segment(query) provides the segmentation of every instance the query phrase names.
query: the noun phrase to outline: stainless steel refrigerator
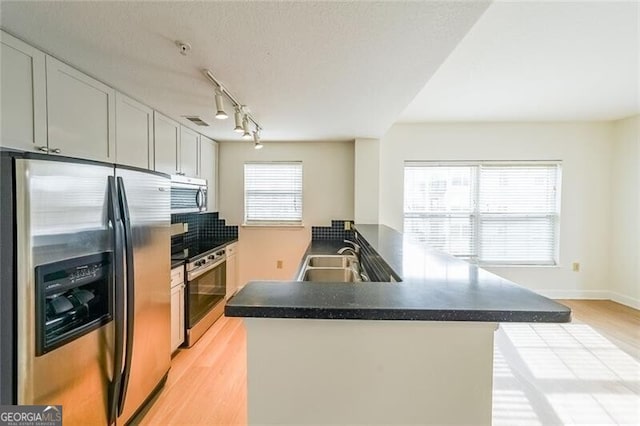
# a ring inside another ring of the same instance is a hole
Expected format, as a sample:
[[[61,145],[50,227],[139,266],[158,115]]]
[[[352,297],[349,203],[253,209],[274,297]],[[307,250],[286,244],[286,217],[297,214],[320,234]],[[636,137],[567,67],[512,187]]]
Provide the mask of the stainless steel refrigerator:
[[[1,284],[0,289],[0,366],[0,404],[63,405],[63,424],[126,424],[164,383],[170,366],[170,181],[166,175],[94,162],[52,159],[36,154],[5,154],[1,158],[0,187],[2,216],[0,239]]]

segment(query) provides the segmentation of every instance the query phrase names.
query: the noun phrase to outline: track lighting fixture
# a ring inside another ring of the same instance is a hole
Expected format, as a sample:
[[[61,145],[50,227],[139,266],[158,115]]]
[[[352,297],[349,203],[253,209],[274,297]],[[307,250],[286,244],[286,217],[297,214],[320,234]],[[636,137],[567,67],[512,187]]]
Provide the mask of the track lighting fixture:
[[[246,140],[250,140],[252,137],[251,133],[249,129],[249,120],[247,115],[245,113],[243,120],[243,133],[242,138]]]
[[[215,102],[217,111],[215,115],[215,118],[220,119],[226,119],[229,117],[228,116],[224,110],[224,104],[223,95],[224,91],[223,91],[222,87],[218,86],[216,89],[215,96]]]
[[[256,126],[256,130],[253,132],[254,146],[255,149],[258,150],[263,148],[263,144],[260,141],[260,137],[259,130]]]
[[[215,96],[216,112],[215,117],[218,119],[225,119],[229,117],[224,110],[224,96],[230,101],[234,109],[234,120],[235,124],[234,131],[242,134],[242,138],[246,140],[254,139],[255,149],[261,149],[263,146],[260,140],[259,132],[263,129],[250,113],[248,108],[241,104],[229,91],[222,87],[220,83],[213,75],[210,70],[204,69],[201,71],[213,84],[215,88]],[[251,121],[255,126],[255,130],[253,133],[248,129]]]
[[[235,109],[234,116],[235,126],[234,131],[238,133],[244,133],[243,125],[242,120],[242,106],[236,106]]]

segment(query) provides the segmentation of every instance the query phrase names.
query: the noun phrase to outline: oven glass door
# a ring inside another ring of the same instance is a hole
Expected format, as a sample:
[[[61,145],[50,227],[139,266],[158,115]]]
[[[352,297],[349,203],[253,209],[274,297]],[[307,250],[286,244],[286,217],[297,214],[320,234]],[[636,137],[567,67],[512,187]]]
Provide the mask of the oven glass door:
[[[188,328],[191,328],[211,310],[216,304],[224,299],[226,291],[226,259],[221,264],[197,277],[187,283],[187,312]]]

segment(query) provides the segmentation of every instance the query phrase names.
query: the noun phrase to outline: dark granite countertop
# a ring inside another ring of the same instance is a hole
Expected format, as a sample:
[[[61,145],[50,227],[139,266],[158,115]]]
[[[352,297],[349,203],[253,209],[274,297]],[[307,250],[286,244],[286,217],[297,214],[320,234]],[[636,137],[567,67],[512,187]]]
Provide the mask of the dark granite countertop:
[[[341,319],[449,321],[498,322],[570,322],[571,313],[569,308],[476,266],[454,257],[414,242],[388,227],[380,225],[356,225],[356,230],[401,278],[403,282],[393,283],[365,282],[361,283],[330,283],[289,281],[281,282],[266,281],[249,283],[228,301],[224,315],[238,317]],[[333,254],[345,244],[341,241],[321,241],[313,240],[305,254]]]
[[[171,263],[171,269],[173,269],[177,267],[181,266],[185,264],[185,260],[173,260],[172,258]]]

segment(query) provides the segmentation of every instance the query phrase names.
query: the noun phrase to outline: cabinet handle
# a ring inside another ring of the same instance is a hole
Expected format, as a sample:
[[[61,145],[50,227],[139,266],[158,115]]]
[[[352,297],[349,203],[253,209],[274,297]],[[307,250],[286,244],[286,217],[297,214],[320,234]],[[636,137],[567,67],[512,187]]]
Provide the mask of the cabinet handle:
[[[36,147],[35,149],[41,152],[49,153],[47,152],[49,152],[49,148],[45,146],[38,146],[40,147]]]
[[[57,154],[61,153],[61,149],[57,148],[53,149],[52,148],[51,152]]]

